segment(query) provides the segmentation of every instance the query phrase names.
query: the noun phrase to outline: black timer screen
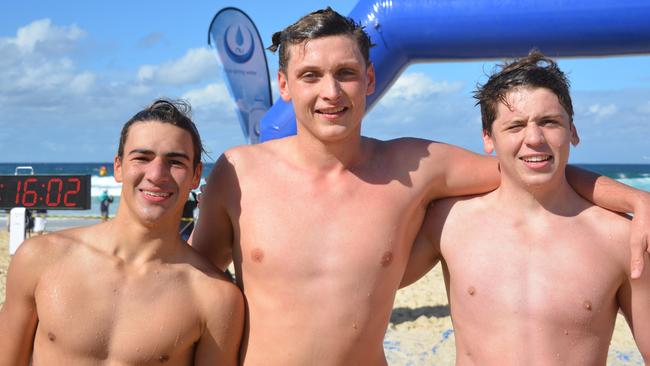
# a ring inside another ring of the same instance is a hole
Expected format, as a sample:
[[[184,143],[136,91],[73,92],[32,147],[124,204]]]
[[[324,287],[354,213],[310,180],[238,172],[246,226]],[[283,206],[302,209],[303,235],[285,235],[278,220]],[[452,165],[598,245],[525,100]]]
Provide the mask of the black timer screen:
[[[90,175],[0,175],[0,208],[24,207],[31,209],[76,210],[90,209],[91,202],[90,195]]]

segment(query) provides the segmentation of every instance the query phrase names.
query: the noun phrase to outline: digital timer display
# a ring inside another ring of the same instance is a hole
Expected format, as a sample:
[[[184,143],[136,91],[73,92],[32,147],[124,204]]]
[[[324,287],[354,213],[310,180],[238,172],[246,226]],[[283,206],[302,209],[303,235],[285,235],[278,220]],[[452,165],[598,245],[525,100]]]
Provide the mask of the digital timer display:
[[[30,209],[67,210],[85,210],[91,208],[90,181],[90,175],[0,175],[0,208],[5,209],[17,207],[24,207]]]

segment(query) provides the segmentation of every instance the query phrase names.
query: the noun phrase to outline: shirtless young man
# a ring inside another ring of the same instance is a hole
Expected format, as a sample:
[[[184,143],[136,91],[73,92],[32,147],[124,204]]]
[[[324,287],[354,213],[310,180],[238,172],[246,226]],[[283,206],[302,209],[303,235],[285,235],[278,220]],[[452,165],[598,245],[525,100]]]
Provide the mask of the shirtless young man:
[[[588,203],[572,189],[565,177],[570,145],[578,143],[567,79],[554,62],[537,52],[532,52],[529,56],[506,65],[475,93],[482,111],[485,152],[496,151],[500,165],[501,183],[498,189],[485,195],[445,199],[431,205],[413,250],[405,280],[411,282],[413,275],[429,269],[441,258],[455,333],[458,365],[605,365],[617,311],[622,309],[645,361],[650,363],[650,273],[646,270],[640,279],[630,280],[627,244],[630,228],[629,219]]]
[[[448,145],[410,138],[382,141],[360,136],[360,124],[365,111],[366,96],[373,92],[375,83],[374,69],[369,61],[370,41],[359,25],[329,9],[311,13],[273,37],[273,50],[278,49],[280,57],[279,87],[283,100],[292,101],[297,120],[297,135],[252,146],[242,146],[226,151],[217,163],[209,179],[193,241],[194,246],[222,269],[233,259],[238,283],[246,295],[248,316],[242,349],[244,365],[386,365],[382,342],[390,316],[394,296],[402,278],[412,245],[430,201],[437,198],[487,191],[496,188],[499,178],[495,160]],[[585,192],[594,187],[586,184]]]
[[[6,301],[0,313],[0,366],[28,365],[31,357],[33,365],[236,365],[243,326],[244,310],[243,297],[238,289],[180,238],[177,228],[183,206],[190,190],[199,185],[202,167],[200,160],[202,147],[198,132],[180,104],[159,100],[130,119],[123,127],[118,153],[114,160],[116,181],[123,182],[121,200],[115,219],[96,225],[53,233],[25,241],[12,260],[8,275]]]

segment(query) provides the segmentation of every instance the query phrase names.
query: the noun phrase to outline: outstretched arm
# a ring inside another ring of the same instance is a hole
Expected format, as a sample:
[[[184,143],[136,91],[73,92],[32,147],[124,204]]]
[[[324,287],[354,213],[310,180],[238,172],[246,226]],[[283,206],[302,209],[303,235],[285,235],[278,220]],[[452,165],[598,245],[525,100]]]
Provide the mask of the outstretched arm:
[[[8,271],[5,303],[0,311],[0,365],[29,365],[33,347],[35,333],[38,320],[34,293],[37,282],[36,270],[33,264],[39,254],[27,243],[23,243],[13,258]]]
[[[568,166],[566,172],[567,180],[576,192],[586,199],[599,206],[614,211],[624,213],[634,213],[630,234],[631,256],[631,278],[635,279],[640,277],[644,269],[644,258],[644,254],[650,251],[650,193],[638,190],[618,182],[613,179],[573,166]]]

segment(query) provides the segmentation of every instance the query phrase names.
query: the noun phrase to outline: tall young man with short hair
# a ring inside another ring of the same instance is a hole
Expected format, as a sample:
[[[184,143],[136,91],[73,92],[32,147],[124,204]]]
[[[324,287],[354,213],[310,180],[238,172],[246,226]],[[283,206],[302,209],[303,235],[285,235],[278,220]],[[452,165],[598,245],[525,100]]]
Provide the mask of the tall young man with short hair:
[[[223,269],[233,258],[238,284],[246,294],[248,314],[242,356],[245,365],[301,365],[317,363],[323,365],[386,365],[382,342],[389,319],[394,297],[403,275],[413,241],[422,222],[427,204],[433,199],[487,191],[496,188],[499,179],[495,160],[448,145],[410,138],[382,141],[361,136],[361,121],[365,111],[366,96],[375,90],[375,73],[368,54],[370,41],[359,25],[328,8],[310,14],[273,36],[272,50],[278,50],[280,57],[279,86],[282,99],[293,102],[297,124],[297,135],[256,145],[233,148],[223,154],[212,171],[192,244]]]
[[[411,282],[442,259],[456,341],[457,365],[605,365],[617,311],[622,309],[646,363],[650,360],[650,274],[646,271],[640,279],[630,280],[627,244],[630,228],[629,219],[591,204],[578,195],[567,182],[565,174],[571,144],[576,145],[578,140],[567,79],[552,60],[535,51],[528,56],[505,65],[476,92],[482,113],[485,152],[495,151],[500,164],[501,183],[498,189],[488,194],[440,200],[431,205],[412,253],[405,280]]]
[[[188,192],[199,185],[202,170],[200,137],[183,104],[159,100],[130,119],[123,127],[115,163],[115,179],[122,184],[120,205],[114,219],[97,225],[62,231],[31,239],[23,243],[12,260],[8,275],[6,301],[0,313],[0,365],[34,365],[109,365],[236,365],[243,326],[244,306],[241,292],[180,238],[177,227]]]

